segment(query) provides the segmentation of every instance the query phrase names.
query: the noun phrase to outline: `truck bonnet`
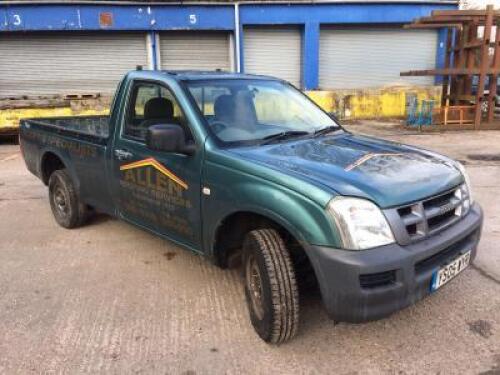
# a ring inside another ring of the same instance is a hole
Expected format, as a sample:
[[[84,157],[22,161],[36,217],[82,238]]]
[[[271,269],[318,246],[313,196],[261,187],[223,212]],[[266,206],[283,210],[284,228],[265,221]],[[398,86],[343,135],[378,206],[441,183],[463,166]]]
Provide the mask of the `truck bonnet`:
[[[324,187],[345,196],[355,196],[372,200],[382,208],[396,206],[422,199],[452,188],[463,182],[463,178],[450,159],[418,148],[372,138],[345,133],[318,138],[310,138],[262,146],[235,148],[230,151],[248,160],[262,164],[288,174],[292,174],[316,185]]]

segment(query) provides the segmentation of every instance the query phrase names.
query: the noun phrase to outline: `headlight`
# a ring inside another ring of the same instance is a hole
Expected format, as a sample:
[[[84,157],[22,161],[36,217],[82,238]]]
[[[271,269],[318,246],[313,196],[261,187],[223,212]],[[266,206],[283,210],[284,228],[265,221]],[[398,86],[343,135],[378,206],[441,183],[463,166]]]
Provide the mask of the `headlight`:
[[[367,200],[363,199],[348,197],[335,197],[328,203],[327,210],[333,219],[340,233],[343,244],[343,248],[351,250],[362,250],[392,243],[394,242],[394,237],[385,217],[379,208],[373,203]]]
[[[460,171],[464,178],[465,184],[467,191],[465,192],[468,196],[469,200],[469,204],[472,205],[473,203],[473,197],[471,188],[470,179],[466,171],[464,166],[461,163],[457,162],[456,161],[456,166],[459,171]]]

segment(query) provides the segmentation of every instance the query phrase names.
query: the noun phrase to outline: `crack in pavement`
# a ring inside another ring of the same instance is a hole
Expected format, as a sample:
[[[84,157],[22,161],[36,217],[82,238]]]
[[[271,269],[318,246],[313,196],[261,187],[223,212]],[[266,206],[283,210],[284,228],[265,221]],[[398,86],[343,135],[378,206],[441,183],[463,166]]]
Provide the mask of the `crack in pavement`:
[[[32,200],[38,200],[45,199],[45,197],[25,197],[21,198],[0,198],[0,201],[15,201]]]
[[[500,285],[500,280],[490,274],[489,273],[473,263],[472,265],[471,263],[471,268],[475,270],[481,275],[486,278],[492,281],[498,285]]]
[[[18,154],[12,154],[14,155],[10,155],[2,159],[0,159],[0,162],[3,162],[12,160],[17,158]]]

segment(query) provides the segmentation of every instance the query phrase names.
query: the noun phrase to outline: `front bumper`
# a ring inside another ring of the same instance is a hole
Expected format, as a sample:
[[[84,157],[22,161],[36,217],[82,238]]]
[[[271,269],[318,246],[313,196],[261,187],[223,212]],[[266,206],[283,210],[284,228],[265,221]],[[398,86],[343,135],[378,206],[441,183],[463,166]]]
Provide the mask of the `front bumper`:
[[[405,246],[393,244],[362,251],[350,251],[309,245],[307,250],[318,280],[324,304],[330,316],[336,321],[355,322],[369,321],[382,318],[410,305],[430,294],[432,273],[465,252],[471,250],[471,262],[475,258],[482,227],[483,215],[480,206],[475,203],[469,213],[459,222],[437,234],[413,244]]]

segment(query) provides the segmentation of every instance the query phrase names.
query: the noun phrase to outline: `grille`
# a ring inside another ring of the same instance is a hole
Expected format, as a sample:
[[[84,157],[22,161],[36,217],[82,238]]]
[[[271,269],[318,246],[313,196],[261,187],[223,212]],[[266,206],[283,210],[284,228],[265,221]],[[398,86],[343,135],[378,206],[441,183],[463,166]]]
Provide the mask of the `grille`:
[[[464,184],[456,188],[433,197],[408,205],[397,208],[397,212],[411,241],[417,240],[431,235],[457,221],[467,213],[470,207],[469,196],[466,185]]]

